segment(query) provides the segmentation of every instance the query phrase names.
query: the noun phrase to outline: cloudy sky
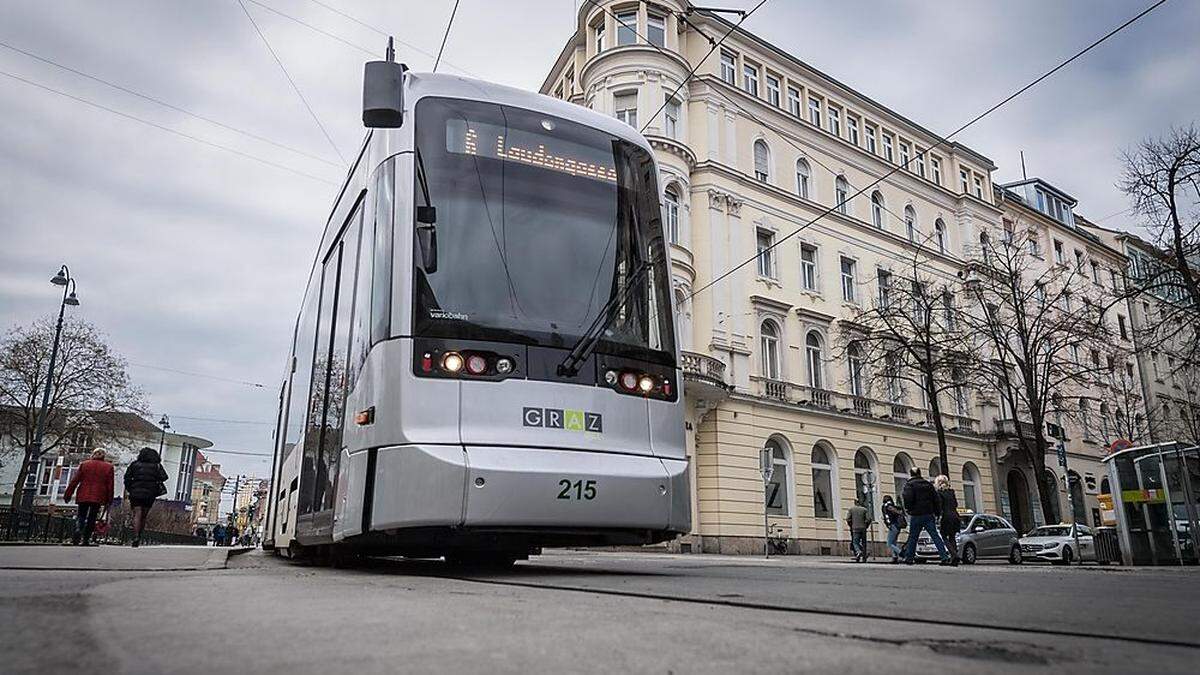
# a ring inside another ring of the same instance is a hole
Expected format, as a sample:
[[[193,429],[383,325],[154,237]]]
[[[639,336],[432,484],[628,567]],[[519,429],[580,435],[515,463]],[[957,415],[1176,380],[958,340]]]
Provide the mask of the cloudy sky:
[[[430,69],[453,1],[242,0],[332,139],[331,145],[290,86],[237,0],[4,0],[0,13],[0,326],[23,324],[56,309],[56,290],[47,281],[63,261],[72,266],[83,304],[71,312],[97,324],[126,358],[156,413],[171,413],[176,429],[213,439],[216,450],[268,454],[277,387],[309,263],[345,164],[360,143],[360,77],[367,50],[382,49],[381,30],[397,35],[399,58],[418,70]],[[1150,4],[1110,0],[824,3],[771,0],[745,24],[748,29],[933,130],[946,133]],[[1200,115],[1200,1],[1173,0],[1088,56],[991,116],[959,138],[998,163],[998,180],[1020,178],[1018,151],[1024,150],[1029,173],[1048,179],[1079,199],[1081,212],[1095,220],[1128,207],[1114,188],[1120,148]],[[441,68],[535,90],[573,28],[577,0],[462,0]],[[214,454],[230,472],[267,474],[268,458]],[[219,123],[204,121],[56,67],[39,56]],[[1118,215],[1104,225],[1135,227]],[[720,6],[750,6],[750,1],[724,0]],[[282,14],[338,37],[325,35]]]

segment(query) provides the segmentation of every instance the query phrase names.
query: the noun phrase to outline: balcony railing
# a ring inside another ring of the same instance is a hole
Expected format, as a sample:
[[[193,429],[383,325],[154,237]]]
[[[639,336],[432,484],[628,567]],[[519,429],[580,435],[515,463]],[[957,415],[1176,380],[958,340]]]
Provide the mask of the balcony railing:
[[[1024,421],[1020,421],[1020,433],[1018,433],[1017,421],[1012,419],[1001,419],[996,421],[996,432],[999,437],[1004,438],[1016,438],[1020,436],[1030,438],[1035,435],[1035,426],[1030,422]]]
[[[763,386],[763,394],[768,398],[784,401],[788,401],[788,383],[784,381],[763,378],[761,381]]]
[[[720,360],[710,356],[694,352],[684,351],[681,354],[681,368],[686,378],[700,379],[716,385],[726,386],[725,375],[725,364]]]

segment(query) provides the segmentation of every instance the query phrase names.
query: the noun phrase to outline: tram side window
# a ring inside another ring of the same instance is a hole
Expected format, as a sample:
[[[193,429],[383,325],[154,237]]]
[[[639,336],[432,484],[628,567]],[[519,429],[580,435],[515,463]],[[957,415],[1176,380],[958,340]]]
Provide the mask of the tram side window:
[[[336,246],[323,263],[321,274],[319,311],[316,326],[316,340],[314,357],[310,365],[312,382],[306,408],[307,423],[305,427],[300,481],[299,514],[306,514],[315,510],[321,499],[320,491],[324,481],[323,464],[319,467],[321,438],[325,413],[324,406],[329,383],[328,374],[330,338],[328,328],[331,322],[336,292],[340,246]]]
[[[373,217],[361,218],[361,240],[358,269],[354,287],[354,308],[349,353],[347,360],[348,378],[346,389],[347,393],[353,391],[369,350],[371,342],[372,312],[370,304],[373,285],[372,275],[374,260],[373,256],[376,224]],[[366,214],[374,213],[375,207],[372,201],[376,192],[372,189],[364,202]]]
[[[375,186],[375,232],[371,311],[372,321],[371,344],[390,337],[393,244],[394,238],[393,226],[394,218],[395,174],[394,161],[390,160],[382,164],[376,175]]]
[[[316,326],[317,304],[319,300],[319,276],[313,273],[305,297],[305,301],[298,321],[293,350],[294,360],[289,391],[288,408],[283,449],[280,462],[290,456],[301,436],[306,422],[307,404],[311,378],[313,354],[316,337]]]

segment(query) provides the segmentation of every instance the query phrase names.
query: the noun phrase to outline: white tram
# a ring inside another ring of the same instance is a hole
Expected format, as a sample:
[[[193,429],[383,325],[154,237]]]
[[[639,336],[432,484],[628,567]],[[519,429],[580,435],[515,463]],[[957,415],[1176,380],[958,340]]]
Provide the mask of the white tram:
[[[642,544],[664,541],[690,529],[681,386],[655,164],[649,143],[635,130],[612,118],[548,97],[457,76],[412,73],[390,60],[367,64],[363,120],[371,128],[328,220],[308,281],[280,399],[266,547],[294,555],[315,551],[347,551],[507,563],[548,546]]]

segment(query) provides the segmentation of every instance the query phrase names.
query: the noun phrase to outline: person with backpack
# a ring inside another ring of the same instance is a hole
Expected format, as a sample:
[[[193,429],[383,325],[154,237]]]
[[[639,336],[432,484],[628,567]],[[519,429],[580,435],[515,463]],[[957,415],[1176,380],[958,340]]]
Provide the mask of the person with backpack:
[[[138,457],[126,470],[124,478],[125,491],[128,496],[133,514],[133,527],[134,533],[131,545],[138,548],[149,511],[157,498],[167,492],[165,484],[169,477],[162,465],[160,456],[153,448],[145,447],[139,453]]]
[[[902,552],[901,548],[897,543],[900,533],[908,526],[903,510],[897,507],[891,495],[884,495],[882,502],[882,518],[885,525],[888,529],[887,540],[887,547],[892,553],[892,564],[898,564]]]
[[[913,564],[920,531],[927,532],[938,552],[942,565],[950,565],[950,557],[936,525],[941,511],[940,498],[932,483],[923,478],[919,467],[913,467],[910,471],[911,478],[906,483],[902,492],[904,508],[910,520],[910,534],[904,550],[904,562],[909,565]]]
[[[89,460],[83,462],[74,473],[64,493],[64,501],[69,503],[74,495],[78,506],[77,515],[77,527],[72,539],[73,545],[89,545],[99,516],[102,509],[106,510],[114,497],[114,469],[111,463],[107,462],[104,450],[98,449],[93,451]]]

